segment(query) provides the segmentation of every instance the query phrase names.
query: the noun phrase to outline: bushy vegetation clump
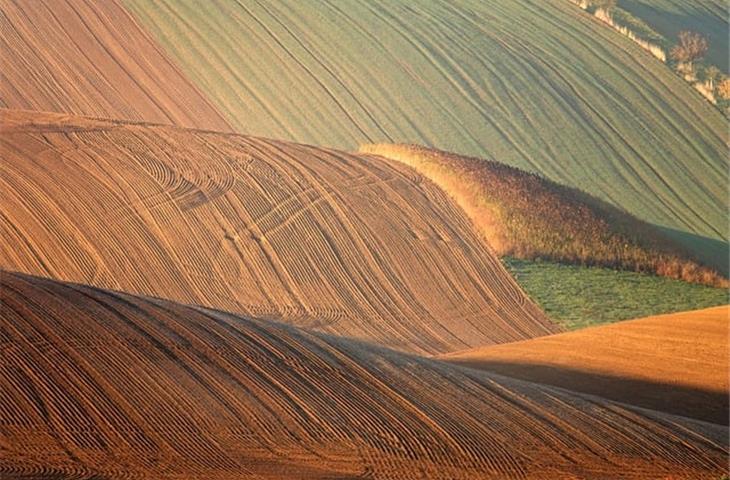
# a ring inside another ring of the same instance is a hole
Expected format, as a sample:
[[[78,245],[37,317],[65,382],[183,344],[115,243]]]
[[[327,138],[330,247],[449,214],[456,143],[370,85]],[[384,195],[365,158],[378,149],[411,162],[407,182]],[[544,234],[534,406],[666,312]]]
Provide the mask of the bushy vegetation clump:
[[[463,156],[412,145],[379,144],[361,147],[361,152],[377,154],[409,165],[434,182],[451,195],[464,210],[498,255],[527,259],[541,259],[570,264],[594,266],[651,274],[718,287],[728,287],[728,280],[712,269],[701,264],[668,238],[657,228],[609,204],[579,190],[561,185],[534,174],[493,161]]]
[[[725,115],[730,116],[730,79],[715,65],[704,61],[704,57],[708,53],[710,46],[708,38],[700,33],[685,29],[678,32],[675,42],[658,33],[648,24],[620,7],[616,0],[570,0],[603,22],[629,38],[663,62],[667,64],[689,83],[708,101],[719,108]]]
[[[679,33],[677,44],[671,49],[670,56],[673,61],[672,65],[683,78],[690,83],[710,102],[718,106],[726,115],[730,115],[730,79],[716,66],[705,62],[704,57],[709,48],[709,43],[706,37],[696,32],[686,30]]]
[[[647,51],[663,62],[667,61],[666,51],[669,43],[659,34],[643,21],[617,6],[616,0],[571,0],[581,8],[587,11],[593,15],[599,20],[608,25],[622,34],[628,37]]]

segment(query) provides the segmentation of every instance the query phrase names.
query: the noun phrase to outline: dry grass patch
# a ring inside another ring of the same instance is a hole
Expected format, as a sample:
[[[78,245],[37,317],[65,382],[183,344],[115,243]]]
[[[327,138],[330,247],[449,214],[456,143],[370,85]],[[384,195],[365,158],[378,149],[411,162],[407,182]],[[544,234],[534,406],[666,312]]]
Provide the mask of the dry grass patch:
[[[360,152],[380,155],[409,165],[447,191],[465,211],[486,239],[500,256],[511,256],[523,259],[548,259],[570,264],[593,265],[652,274],[719,287],[728,287],[728,280],[712,269],[702,265],[653,226],[582,191],[561,185],[534,174],[493,161],[463,156],[412,145],[377,144],[360,147]]]

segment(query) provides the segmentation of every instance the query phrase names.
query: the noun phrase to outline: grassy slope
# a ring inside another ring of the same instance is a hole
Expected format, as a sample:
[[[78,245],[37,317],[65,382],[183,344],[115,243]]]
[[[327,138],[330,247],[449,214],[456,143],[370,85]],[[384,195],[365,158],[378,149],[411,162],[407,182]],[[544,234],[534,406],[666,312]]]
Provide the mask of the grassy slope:
[[[727,18],[727,2],[720,0],[619,0],[618,6],[644,21],[657,31],[675,43],[677,36],[681,30],[691,30],[699,32],[708,37],[710,46],[706,59],[726,72],[729,72],[728,57],[729,53],[727,36],[729,26]]]
[[[362,146],[360,150],[381,155],[409,165],[444,189],[464,210],[497,253],[504,258],[520,284],[556,320],[570,329],[653,314],[686,310],[727,303],[727,291],[721,288],[708,288],[649,275],[615,271],[611,268],[642,272],[662,273],[664,277],[679,278],[700,283],[704,269],[690,268],[694,264],[652,227],[622,213],[579,191],[566,188],[502,164],[415,146],[379,144]],[[727,280],[709,276],[719,283],[705,283],[714,286],[727,286]],[[534,259],[551,260],[560,263],[530,261]],[[608,268],[590,268],[585,265],[603,266]],[[566,263],[580,265],[568,267]]]
[[[361,145],[360,151],[375,154],[401,162],[412,167],[446,191],[467,214],[498,255],[527,259],[543,259],[569,264],[599,266],[652,274],[717,287],[728,288],[728,280],[716,272],[701,265],[660,230],[580,190],[563,186],[539,176],[496,162],[412,145],[394,144]]]
[[[568,329],[572,329],[655,314],[677,312],[714,306],[728,303],[728,290],[689,284],[680,281],[630,272],[620,272],[605,268],[570,266],[549,262],[529,261],[507,258],[505,263],[525,290],[544,310],[553,319]]]
[[[684,82],[639,47],[563,0],[508,0],[486,4],[476,0],[454,2],[361,2],[357,1],[281,2],[264,7],[256,2],[225,2],[202,10],[191,1],[126,0],[126,4],[240,131],[342,148],[355,148],[358,144],[379,141],[420,143],[451,151],[498,160],[583,189],[621,207],[651,223],[721,241],[727,229],[725,211],[728,176],[724,150],[725,124],[722,116]],[[710,252],[690,240],[689,245],[710,257],[714,267],[727,270],[725,243]]]

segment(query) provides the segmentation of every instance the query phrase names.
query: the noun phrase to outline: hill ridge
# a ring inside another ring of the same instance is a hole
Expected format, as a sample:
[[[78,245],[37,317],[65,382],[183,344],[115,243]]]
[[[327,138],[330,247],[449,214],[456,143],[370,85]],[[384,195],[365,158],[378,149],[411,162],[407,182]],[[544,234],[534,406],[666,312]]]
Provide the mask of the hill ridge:
[[[529,260],[539,259],[571,264],[606,267],[651,274],[722,288],[730,286],[728,278],[702,262],[656,227],[583,191],[556,183],[541,176],[496,161],[470,157],[416,145],[392,144],[361,145],[358,151],[383,156],[409,165],[444,189],[465,211],[477,228],[499,255]]]
[[[575,475],[631,479],[670,475],[686,479],[719,474],[725,466],[727,428],[616,404],[562,390],[483,373],[332,336],[299,330],[291,326],[188,306],[15,273],[0,272],[0,290],[3,360],[0,366],[0,445],[5,453],[0,459],[0,472],[9,475],[37,477],[92,476],[128,478],[199,478],[232,479],[244,474],[256,478],[412,478],[415,470],[432,479],[521,478],[570,478]]]
[[[477,345],[528,338],[559,330],[524,293],[476,233],[460,209],[434,185],[418,181],[411,170],[388,160],[266,139],[165,127],[153,127],[36,113],[4,111],[0,150],[3,154],[0,196],[0,228],[11,243],[0,250],[0,268],[19,271],[285,321],[332,333],[376,341],[405,351],[439,353]]]

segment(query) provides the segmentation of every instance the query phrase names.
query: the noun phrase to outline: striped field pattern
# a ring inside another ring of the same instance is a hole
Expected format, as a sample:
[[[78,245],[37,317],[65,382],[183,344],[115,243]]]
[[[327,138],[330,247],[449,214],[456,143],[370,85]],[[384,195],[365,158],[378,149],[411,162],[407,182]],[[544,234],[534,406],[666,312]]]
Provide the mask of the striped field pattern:
[[[385,479],[545,479],[605,478],[618,479],[670,478],[679,479],[717,478],[726,464],[728,428],[646,411],[556,389],[478,372],[321,334],[306,333],[291,327],[173,303],[5,272],[0,277],[0,326],[3,360],[0,364],[0,474],[3,478],[276,479],[380,478]]]
[[[383,159],[245,136],[45,114],[8,111],[2,113],[0,196],[0,231],[4,240],[0,252],[1,268],[206,306],[283,321],[329,333],[371,341],[409,352],[442,353],[480,345],[528,339],[558,330],[524,294],[470,224],[464,213],[437,187],[403,165]]]
[[[191,0],[125,0],[125,4],[239,132],[352,150],[365,143],[413,143],[500,162],[544,175],[549,179],[581,189],[628,211],[641,219],[663,227],[717,269],[727,270],[727,185],[729,180],[725,121],[721,113],[651,54],[566,0],[436,1],[381,0],[263,1],[212,2],[203,9]]]

